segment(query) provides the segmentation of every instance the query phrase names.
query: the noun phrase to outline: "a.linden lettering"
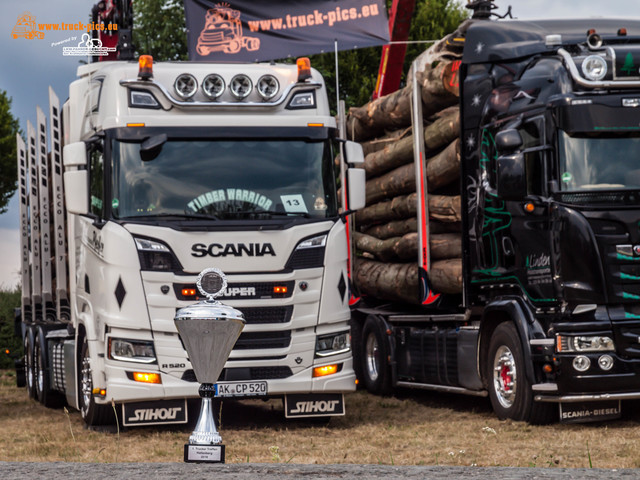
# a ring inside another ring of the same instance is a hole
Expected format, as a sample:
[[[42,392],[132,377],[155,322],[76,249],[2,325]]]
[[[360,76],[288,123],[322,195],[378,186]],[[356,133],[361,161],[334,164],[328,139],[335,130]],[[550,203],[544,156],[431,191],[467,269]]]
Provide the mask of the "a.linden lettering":
[[[207,245],[199,243],[192,246],[192,256],[199,258],[208,255],[212,257],[224,257],[232,255],[238,257],[245,255],[248,256],[256,256],[258,257],[267,255],[276,256],[274,249],[270,243],[266,243],[262,244],[258,243],[251,243],[247,244],[241,243],[236,244],[230,243],[225,245],[214,243]]]

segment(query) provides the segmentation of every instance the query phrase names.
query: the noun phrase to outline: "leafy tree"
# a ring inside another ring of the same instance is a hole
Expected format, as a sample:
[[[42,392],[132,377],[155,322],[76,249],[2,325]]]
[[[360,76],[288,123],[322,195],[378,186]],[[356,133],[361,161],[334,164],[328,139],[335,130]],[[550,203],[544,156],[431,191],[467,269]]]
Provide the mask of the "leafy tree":
[[[18,120],[11,114],[11,106],[12,100],[7,95],[6,91],[0,90],[0,214],[5,213],[8,207],[8,202],[15,192],[17,185],[17,161],[16,156],[17,152],[16,137],[16,133],[20,132]]]
[[[188,60],[184,6],[182,0],[136,0],[133,4],[134,21],[133,32],[133,42],[137,55],[144,54],[153,55],[154,61],[183,60]]]
[[[12,290],[6,290],[0,291],[0,369],[14,368],[13,359],[22,355],[22,340],[14,335],[14,309],[20,307],[21,295],[19,288],[16,287]],[[8,349],[10,351],[11,357],[4,352]]]

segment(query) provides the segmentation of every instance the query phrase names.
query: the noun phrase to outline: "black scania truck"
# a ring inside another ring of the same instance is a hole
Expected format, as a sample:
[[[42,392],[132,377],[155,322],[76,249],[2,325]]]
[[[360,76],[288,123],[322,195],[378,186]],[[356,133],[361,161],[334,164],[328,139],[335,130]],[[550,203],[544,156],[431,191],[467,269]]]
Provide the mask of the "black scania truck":
[[[430,291],[428,282],[422,282],[419,305],[397,304],[365,295],[353,310],[352,331],[359,376],[369,390],[387,394],[397,386],[488,396],[498,417],[537,423],[606,420],[621,415],[621,401],[640,397],[640,21],[627,19],[549,20],[532,21],[473,19],[465,34],[459,73],[461,125],[462,291],[455,295]],[[418,207],[418,222],[421,244],[428,245],[428,227]],[[475,1],[488,12],[494,4]],[[425,198],[422,185],[418,182],[418,199]],[[428,263],[421,263],[420,270],[428,270]]]

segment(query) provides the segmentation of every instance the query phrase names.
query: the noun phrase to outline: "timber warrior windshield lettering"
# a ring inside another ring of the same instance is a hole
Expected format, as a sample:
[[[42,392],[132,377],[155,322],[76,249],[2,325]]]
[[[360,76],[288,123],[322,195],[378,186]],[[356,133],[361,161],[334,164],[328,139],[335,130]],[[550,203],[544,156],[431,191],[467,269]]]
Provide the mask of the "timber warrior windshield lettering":
[[[207,192],[200,195],[187,204],[189,208],[196,212],[205,209],[210,205],[222,202],[229,204],[236,202],[240,203],[245,202],[255,205],[265,210],[269,210],[273,203],[270,199],[259,193],[254,191],[243,189],[237,189],[229,188],[228,190],[220,189]]]
[[[208,246],[204,244],[199,243],[192,246],[192,256],[199,258],[208,255],[212,257],[225,257],[230,255],[238,257],[243,255],[252,256],[263,256],[267,255],[276,256],[273,248],[270,243],[261,244],[257,243],[244,244],[244,243],[233,244],[231,243],[224,245],[213,243]]]

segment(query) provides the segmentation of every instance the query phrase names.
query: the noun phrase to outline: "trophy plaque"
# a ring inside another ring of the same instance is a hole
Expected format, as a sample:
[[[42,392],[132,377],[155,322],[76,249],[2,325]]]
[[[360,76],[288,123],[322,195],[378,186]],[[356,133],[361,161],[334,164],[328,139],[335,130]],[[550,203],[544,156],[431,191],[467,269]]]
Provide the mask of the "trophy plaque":
[[[245,321],[241,312],[216,300],[225,291],[227,284],[225,276],[221,270],[214,268],[208,268],[201,272],[197,280],[197,288],[206,300],[190,306],[179,309],[174,320],[175,324],[186,350],[197,380],[201,384],[198,391],[202,401],[200,413],[195,429],[189,437],[189,443],[184,446],[184,462],[225,463],[225,449],[216,427],[212,406],[212,400],[215,395],[215,385],[232,349],[244,326]]]

